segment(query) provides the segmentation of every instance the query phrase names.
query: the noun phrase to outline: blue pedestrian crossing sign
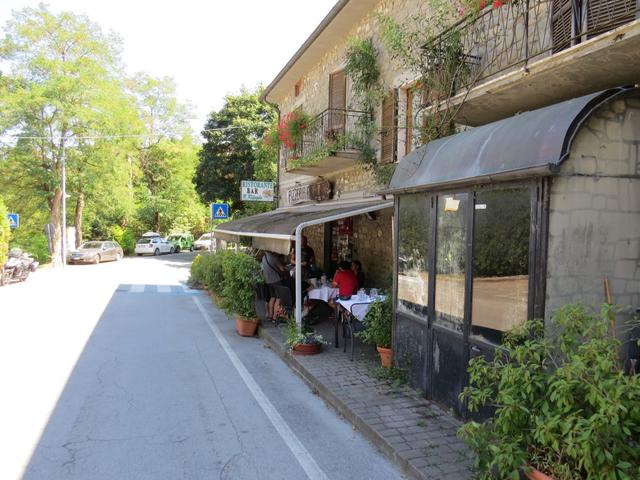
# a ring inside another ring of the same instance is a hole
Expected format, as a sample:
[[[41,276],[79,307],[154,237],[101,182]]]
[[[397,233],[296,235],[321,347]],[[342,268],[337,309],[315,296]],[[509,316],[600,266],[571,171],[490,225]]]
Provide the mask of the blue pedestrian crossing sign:
[[[13,229],[18,228],[20,223],[20,217],[18,213],[8,213],[7,216],[9,223],[10,228]]]
[[[217,220],[223,220],[229,218],[229,204],[225,203],[211,203],[211,215],[212,219]]]

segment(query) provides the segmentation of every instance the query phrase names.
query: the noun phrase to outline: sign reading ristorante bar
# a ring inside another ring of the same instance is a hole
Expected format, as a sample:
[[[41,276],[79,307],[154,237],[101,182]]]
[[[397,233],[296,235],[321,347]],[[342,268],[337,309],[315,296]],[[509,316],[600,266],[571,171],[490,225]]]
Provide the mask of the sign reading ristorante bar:
[[[241,201],[264,201],[269,202],[273,201],[274,195],[274,182],[252,181],[241,180]]]
[[[331,199],[331,186],[330,182],[326,180],[323,180],[318,182],[296,186],[287,190],[287,203],[290,205],[307,201],[325,201]]]

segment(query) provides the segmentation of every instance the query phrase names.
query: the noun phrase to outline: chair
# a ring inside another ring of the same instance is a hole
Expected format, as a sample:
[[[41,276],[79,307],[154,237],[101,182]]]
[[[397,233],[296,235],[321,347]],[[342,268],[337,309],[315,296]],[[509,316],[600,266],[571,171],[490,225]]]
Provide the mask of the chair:
[[[360,305],[365,305],[368,303],[365,302],[361,303],[356,303],[352,304],[348,312],[342,305],[338,310],[338,315],[341,315],[336,321],[341,321],[343,329],[343,352],[346,352],[346,338],[350,339],[350,358],[352,362],[354,358],[354,333],[364,330],[364,325],[353,313],[353,307]],[[347,337],[347,330],[349,334]]]

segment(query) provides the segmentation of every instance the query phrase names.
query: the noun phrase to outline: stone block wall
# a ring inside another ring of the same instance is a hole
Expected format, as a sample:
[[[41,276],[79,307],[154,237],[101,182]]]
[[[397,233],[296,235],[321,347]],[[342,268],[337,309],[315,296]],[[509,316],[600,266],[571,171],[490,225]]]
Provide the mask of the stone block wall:
[[[609,280],[613,303],[624,306],[640,307],[640,98],[618,99],[597,111],[580,130],[572,146],[569,158],[563,163],[560,174],[553,180],[550,203],[546,312],[548,318],[555,309],[565,304],[580,301],[597,307],[605,301],[603,282],[606,276]],[[624,322],[628,317],[620,316],[619,323]]]
[[[392,229],[392,220],[393,208],[376,212],[376,220],[371,220],[362,215],[354,218],[354,259],[362,262],[366,287],[386,288],[389,292],[392,284],[393,266]]]

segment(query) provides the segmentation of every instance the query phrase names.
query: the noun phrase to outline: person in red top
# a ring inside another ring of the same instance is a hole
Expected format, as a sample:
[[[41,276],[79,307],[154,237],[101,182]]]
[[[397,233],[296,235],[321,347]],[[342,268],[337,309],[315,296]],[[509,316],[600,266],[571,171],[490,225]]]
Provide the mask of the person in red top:
[[[351,270],[349,262],[345,261],[341,261],[338,266],[338,270],[334,276],[332,284],[334,288],[339,288],[339,297],[342,299],[350,299],[352,295],[356,292],[358,283],[357,277],[353,271]]]

